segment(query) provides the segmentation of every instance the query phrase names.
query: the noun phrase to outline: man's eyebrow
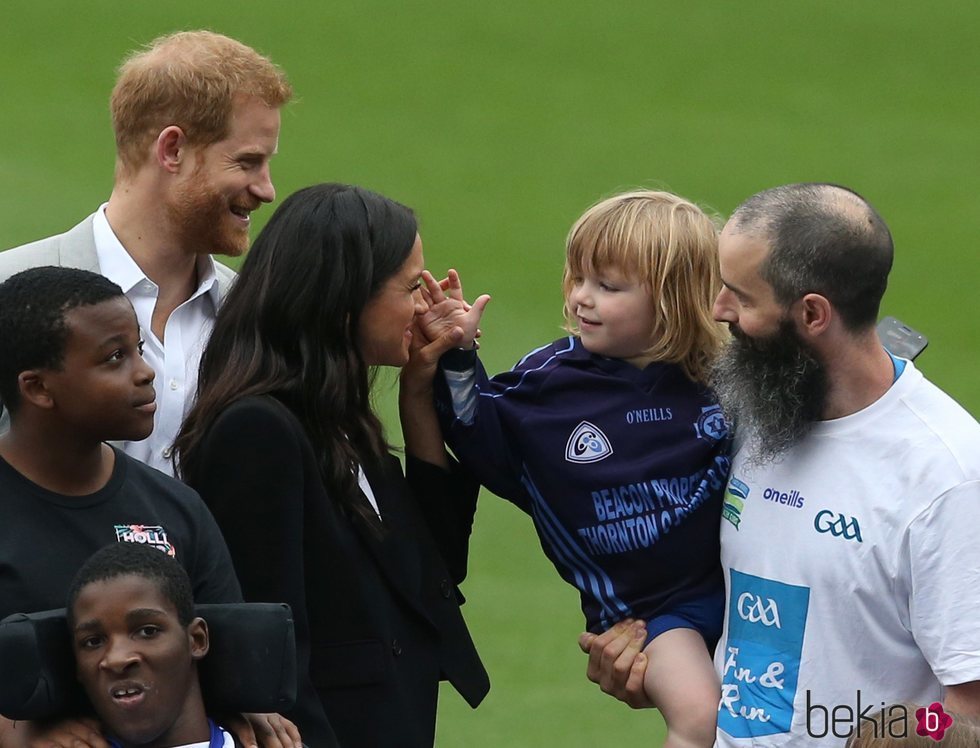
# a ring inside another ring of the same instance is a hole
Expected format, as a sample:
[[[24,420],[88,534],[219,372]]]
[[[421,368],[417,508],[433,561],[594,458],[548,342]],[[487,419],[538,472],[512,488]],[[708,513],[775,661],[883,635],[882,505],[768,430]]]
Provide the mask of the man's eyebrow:
[[[268,152],[263,149],[249,146],[242,149],[235,154],[235,158],[240,160],[245,159],[249,159],[260,160],[268,157],[270,158],[278,153],[278,144],[273,151]]]
[[[729,282],[722,279],[722,285],[729,289],[731,291],[738,296],[745,298],[750,298],[750,295],[742,289],[734,285]]]

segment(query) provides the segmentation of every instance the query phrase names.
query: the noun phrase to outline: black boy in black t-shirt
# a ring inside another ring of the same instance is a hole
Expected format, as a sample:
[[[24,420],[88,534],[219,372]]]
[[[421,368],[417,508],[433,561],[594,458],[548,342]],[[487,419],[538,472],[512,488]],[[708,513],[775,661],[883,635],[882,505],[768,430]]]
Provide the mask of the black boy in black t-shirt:
[[[241,601],[241,593],[223,538],[208,510],[194,491],[104,443],[109,440],[138,440],[148,437],[153,427],[154,402],[153,371],[142,359],[140,332],[132,306],[117,285],[96,273],[68,268],[42,267],[18,273],[0,285],[0,398],[10,413],[11,429],[0,437],[0,616],[62,607],[74,573],[93,552],[113,542],[146,543],[176,558],[186,568],[199,603]],[[8,748],[37,745],[107,747],[94,725],[73,720],[46,727],[0,718],[0,745]]]

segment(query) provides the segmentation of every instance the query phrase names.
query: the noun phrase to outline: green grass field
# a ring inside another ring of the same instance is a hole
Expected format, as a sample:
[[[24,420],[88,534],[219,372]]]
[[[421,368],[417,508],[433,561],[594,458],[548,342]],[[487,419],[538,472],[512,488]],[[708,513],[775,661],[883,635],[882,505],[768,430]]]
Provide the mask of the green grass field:
[[[429,267],[437,274],[456,266],[470,294],[486,291],[495,297],[484,318],[483,357],[492,372],[508,367],[524,352],[560,334],[560,276],[564,235],[578,214],[599,197],[636,185],[669,188],[727,215],[748,194],[789,181],[826,180],[850,185],[869,198],[890,223],[898,253],[883,311],[921,329],[932,341],[918,365],[974,414],[980,413],[980,331],[971,300],[980,281],[980,192],[978,4],[823,0],[669,3],[633,0],[611,3],[394,1],[190,2],[6,0],[0,30],[0,133],[0,247],[11,246],[71,227],[108,196],[114,152],[106,105],[118,62],[133,47],[172,29],[206,27],[237,37],[272,56],[289,74],[299,97],[286,111],[274,175],[280,198],[315,181],[348,181],[376,189],[418,209]],[[561,583],[540,552],[528,519],[487,494],[478,513],[465,611],[494,682],[492,693],[476,713],[447,689],[439,718],[440,747],[657,745],[663,727],[656,712],[632,712],[589,685],[575,640],[582,624],[575,594]],[[398,439],[390,387],[378,394],[395,443]],[[272,212],[267,206],[256,215],[260,225]]]

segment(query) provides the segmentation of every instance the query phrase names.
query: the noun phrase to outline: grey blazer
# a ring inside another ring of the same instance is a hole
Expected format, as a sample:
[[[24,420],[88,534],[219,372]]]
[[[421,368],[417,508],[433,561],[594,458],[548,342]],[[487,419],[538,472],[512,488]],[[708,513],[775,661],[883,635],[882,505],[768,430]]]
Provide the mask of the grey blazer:
[[[1,252],[0,253],[0,283],[16,273],[30,268],[48,265],[79,268],[95,272],[100,272],[92,225],[94,213],[66,232]],[[235,272],[221,263],[216,261],[215,265],[218,282],[219,301],[223,299],[236,276]]]
[[[34,267],[49,266],[73,267],[100,273],[93,229],[94,213],[66,232],[4,251],[0,253],[0,283],[18,272]],[[214,262],[218,284],[219,301],[223,300],[236,276],[235,272],[221,263]],[[5,409],[0,418],[0,434],[9,430],[9,418]]]

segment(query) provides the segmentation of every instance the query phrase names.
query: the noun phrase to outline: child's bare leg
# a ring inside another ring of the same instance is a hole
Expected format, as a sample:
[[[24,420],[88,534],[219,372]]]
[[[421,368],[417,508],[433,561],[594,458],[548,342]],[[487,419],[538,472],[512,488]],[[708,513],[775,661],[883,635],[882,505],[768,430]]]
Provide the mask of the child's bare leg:
[[[655,638],[644,649],[648,662],[644,678],[644,690],[661,712],[667,725],[665,748],[710,748],[715,742],[717,714],[720,697],[720,686],[710,655],[700,634],[693,629],[679,628],[666,631]]]

